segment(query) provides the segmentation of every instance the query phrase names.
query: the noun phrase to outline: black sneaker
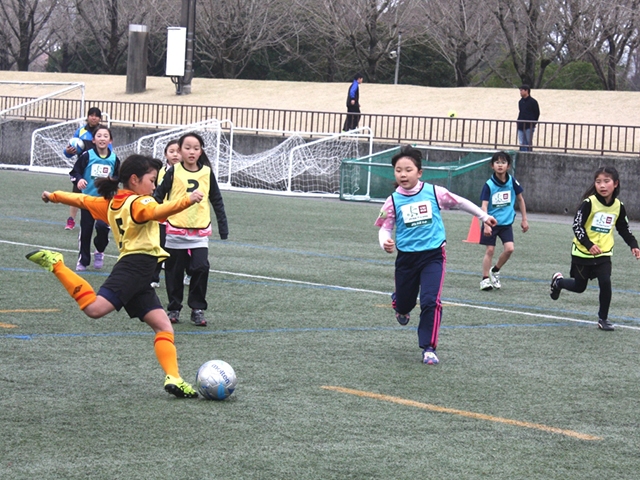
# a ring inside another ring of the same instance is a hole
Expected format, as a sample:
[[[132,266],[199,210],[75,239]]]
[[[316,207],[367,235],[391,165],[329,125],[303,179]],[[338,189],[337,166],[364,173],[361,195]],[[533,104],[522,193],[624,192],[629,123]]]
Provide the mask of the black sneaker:
[[[558,272],[552,276],[552,278],[550,286],[550,295],[551,299],[556,300],[558,299],[561,291],[561,289],[559,285],[559,281],[564,278],[563,277],[562,273]]]
[[[200,309],[194,309],[191,313],[191,320],[194,324],[196,326],[203,326],[203,327],[207,326],[207,323],[204,317],[204,311]]]
[[[604,331],[614,331],[615,329],[613,324],[606,319],[599,319],[598,322],[598,328]]]

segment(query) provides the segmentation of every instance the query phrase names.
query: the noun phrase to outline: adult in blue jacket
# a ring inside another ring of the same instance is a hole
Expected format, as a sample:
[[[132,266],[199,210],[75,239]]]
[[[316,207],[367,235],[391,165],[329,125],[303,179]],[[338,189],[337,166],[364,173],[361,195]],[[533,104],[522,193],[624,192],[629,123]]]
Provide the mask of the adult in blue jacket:
[[[361,115],[359,100],[359,85],[363,82],[363,77],[360,73],[355,74],[352,82],[349,88],[346,104],[347,108],[347,117],[344,124],[343,131],[348,131],[357,129]]]

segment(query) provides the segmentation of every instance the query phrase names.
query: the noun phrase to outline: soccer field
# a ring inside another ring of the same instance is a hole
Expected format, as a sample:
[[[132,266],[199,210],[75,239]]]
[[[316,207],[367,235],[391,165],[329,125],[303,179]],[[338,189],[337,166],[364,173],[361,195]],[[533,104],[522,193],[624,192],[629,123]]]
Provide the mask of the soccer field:
[[[434,478],[438,479],[636,479],[639,471],[640,319],[638,308],[640,265],[617,236],[612,279],[614,291],[610,318],[617,326],[615,333],[597,331],[598,289],[593,283],[582,296],[563,291],[557,303],[549,299],[549,279],[556,270],[568,274],[572,233],[569,219],[530,215],[530,231],[524,234],[516,227],[515,253],[502,271],[503,289],[482,293],[479,286],[483,247],[465,242],[472,217],[460,212],[444,212],[448,240],[443,319],[436,367],[421,364],[415,328],[417,309],[407,328],[396,324],[390,305],[394,257],[379,249],[374,221],[381,205],[324,199],[292,198],[223,191],[230,231],[229,240],[210,242],[209,327],[199,329],[186,322],[176,325],[176,342],[182,376],[193,382],[197,368],[208,359],[223,359],[233,366],[239,379],[235,393],[223,402],[177,399],[163,392],[163,373],[154,356],[152,330],[123,311],[99,320],[88,319],[51,274],[25,260],[25,254],[42,246],[64,252],[67,265],[75,264],[78,230],[63,230],[69,207],[42,203],[42,190],[71,189],[67,177],[2,170],[0,184],[0,479],[179,479],[323,479]],[[112,240],[103,270],[82,273],[97,289],[106,278],[118,255]],[[158,292],[164,303],[167,295],[162,287]]]

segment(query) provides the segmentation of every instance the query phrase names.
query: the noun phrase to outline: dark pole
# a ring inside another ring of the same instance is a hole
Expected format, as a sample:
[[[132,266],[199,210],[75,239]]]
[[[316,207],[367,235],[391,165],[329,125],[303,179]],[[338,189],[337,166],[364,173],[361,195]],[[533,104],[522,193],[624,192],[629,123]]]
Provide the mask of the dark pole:
[[[143,93],[146,89],[148,38],[148,28],[144,25],[137,25],[131,24],[129,27],[129,39],[127,63],[127,71],[126,94]]]
[[[195,38],[195,16],[196,0],[182,0],[181,22],[181,26],[186,28],[186,44],[185,67],[185,71],[184,76],[181,81],[181,94],[191,94],[191,82],[193,78],[193,62]]]

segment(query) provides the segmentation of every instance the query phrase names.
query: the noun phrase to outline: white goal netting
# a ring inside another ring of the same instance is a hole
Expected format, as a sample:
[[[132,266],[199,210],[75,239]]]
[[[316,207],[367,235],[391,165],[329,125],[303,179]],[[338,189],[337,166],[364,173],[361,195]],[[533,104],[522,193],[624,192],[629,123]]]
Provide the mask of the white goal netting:
[[[18,134],[24,127],[24,121],[37,121],[42,118],[59,119],[82,115],[84,108],[84,101],[85,87],[83,83],[55,82],[0,81],[0,94],[8,98],[7,107],[0,111],[0,152],[3,152],[3,163],[0,168],[25,168],[26,164],[22,154],[16,153],[25,151],[23,146],[17,144],[22,136]]]
[[[300,134],[292,134],[272,149],[251,155],[242,155],[231,150],[232,155],[227,162],[220,161],[220,180],[227,180],[228,188],[296,195],[305,194],[338,195],[340,190],[340,166],[344,160],[370,154],[372,146],[372,136],[361,131],[355,131],[321,138],[312,142]]]
[[[253,154],[241,154],[233,149],[234,136],[239,130],[233,128],[230,121],[209,121],[178,128],[142,137],[137,142],[135,151],[162,159],[165,145],[170,141],[190,132],[196,132],[203,138],[207,155],[222,188],[286,194],[321,194],[338,195],[340,190],[340,166],[344,160],[358,158],[371,153],[372,139],[370,132],[356,131],[327,137],[312,141],[305,140],[303,136],[293,132],[273,131],[265,130],[260,133],[278,135],[289,134],[284,140],[269,150]],[[221,126],[229,126],[228,130],[223,130]]]
[[[192,124],[175,127],[140,137],[136,142],[114,148],[121,160],[135,153],[147,155],[164,160],[164,149],[171,140],[176,140],[186,133],[195,132],[201,136],[205,144],[204,150],[211,163],[221,188],[296,195],[338,195],[340,191],[340,168],[343,161],[362,157],[371,153],[373,140],[371,132],[367,128],[329,136],[311,132],[300,133],[287,131],[261,130],[259,137],[274,139],[275,146],[259,153],[243,154],[234,150],[234,141],[240,141],[240,129],[235,129],[231,121],[212,119]],[[86,119],[82,118],[76,120],[34,130],[32,145],[31,170],[59,173],[68,173],[76,158],[69,159],[62,153],[73,133]],[[256,130],[251,130],[252,138],[256,138]]]

